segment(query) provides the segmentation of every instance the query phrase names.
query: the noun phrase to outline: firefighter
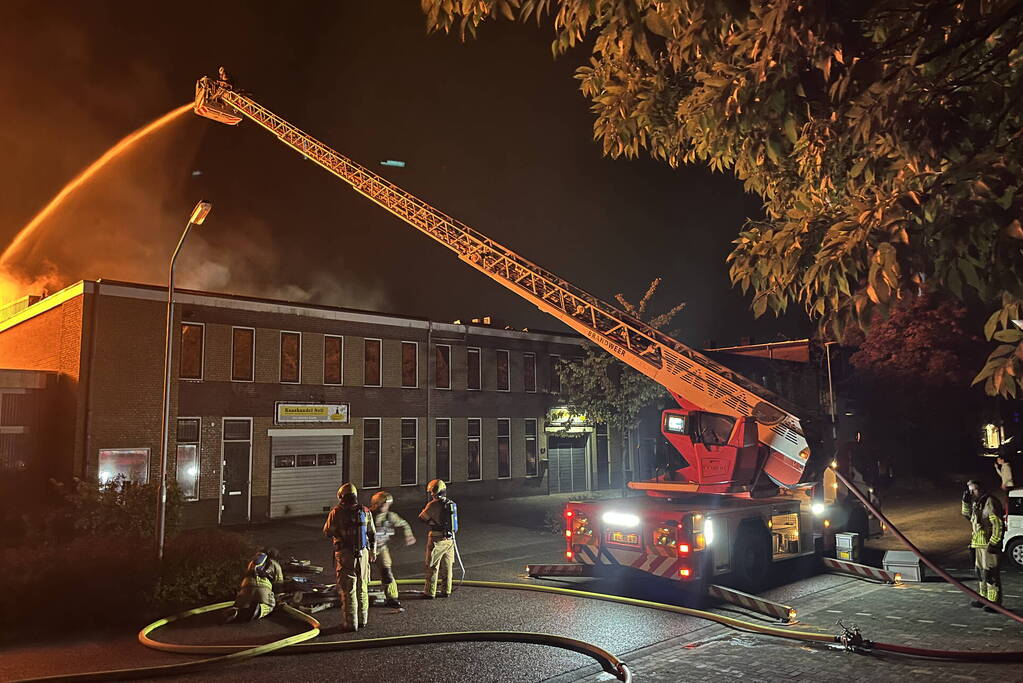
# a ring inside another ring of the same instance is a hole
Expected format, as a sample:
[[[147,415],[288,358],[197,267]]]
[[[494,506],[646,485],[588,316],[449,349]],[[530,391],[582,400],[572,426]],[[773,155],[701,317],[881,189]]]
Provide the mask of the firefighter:
[[[274,587],[282,583],[284,579],[277,549],[265,548],[259,551],[248,564],[234,604],[227,612],[227,622],[250,621],[262,618],[271,613],[276,606]]]
[[[455,551],[455,534],[458,530],[457,505],[447,497],[446,483],[439,479],[435,479],[428,484],[427,491],[431,499],[417,517],[429,526],[428,542],[425,555],[426,575],[422,597],[432,600],[435,596],[448,597],[452,590],[453,566]],[[437,585],[439,572],[441,584],[439,592]]]
[[[997,498],[988,493],[983,483],[976,480],[970,480],[962,497],[962,515],[970,520],[972,527],[972,533],[970,546],[974,553],[975,566],[979,584],[978,593],[991,602],[1001,604],[1001,587],[999,565],[999,558],[1004,530],[1001,505]],[[997,611],[976,600],[971,605],[989,612]]]
[[[375,526],[371,512],[359,503],[357,489],[354,484],[344,483],[337,491],[339,503],[330,510],[322,532],[333,541],[337,585],[342,611],[342,629],[350,633],[367,626],[369,601],[368,586],[370,579],[370,565],[375,559]]]
[[[392,569],[392,561],[387,543],[399,531],[401,532],[405,545],[413,545],[416,541],[411,528],[407,521],[395,513],[389,510],[394,498],[389,492],[382,490],[373,495],[370,508],[372,512],[376,529],[376,564],[379,570],[386,597],[385,605],[394,608],[402,608],[398,598],[398,587]]]

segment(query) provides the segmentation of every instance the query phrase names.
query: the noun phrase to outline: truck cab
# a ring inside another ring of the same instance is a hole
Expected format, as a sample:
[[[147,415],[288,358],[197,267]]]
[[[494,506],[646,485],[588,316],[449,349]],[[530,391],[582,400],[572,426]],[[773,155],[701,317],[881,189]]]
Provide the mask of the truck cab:
[[[1008,492],[1008,505],[1005,518],[1004,551],[1006,555],[1018,569],[1023,569],[1023,489],[1016,489]]]

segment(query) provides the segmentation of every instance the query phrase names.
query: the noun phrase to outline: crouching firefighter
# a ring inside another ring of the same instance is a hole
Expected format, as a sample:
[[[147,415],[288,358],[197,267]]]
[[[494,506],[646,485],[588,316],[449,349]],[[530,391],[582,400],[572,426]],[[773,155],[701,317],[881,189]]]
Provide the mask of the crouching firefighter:
[[[403,518],[389,510],[393,501],[393,497],[388,491],[378,491],[371,499],[371,509],[376,530],[376,564],[379,570],[386,597],[385,606],[396,608],[401,607],[398,597],[398,586],[392,570],[392,562],[388,546],[390,539],[400,531],[405,545],[413,545],[416,541],[410,526]]]
[[[435,596],[448,597],[452,591],[453,566],[455,553],[455,535],[458,530],[457,505],[447,497],[446,484],[438,478],[428,484],[427,491],[431,499],[417,517],[429,526],[428,542],[425,555],[426,575],[422,597],[432,600]],[[438,591],[438,573],[441,584]]]
[[[333,542],[337,585],[342,611],[342,630],[352,632],[367,626],[369,606],[368,586],[370,579],[370,565],[375,559],[375,527],[371,512],[359,503],[357,489],[352,483],[345,483],[337,490],[339,504],[330,510],[323,529],[324,535],[331,538]]]
[[[970,479],[963,496],[961,509],[963,516],[971,520],[972,532],[970,546],[974,553],[975,567],[979,582],[978,593],[992,603],[1002,604],[999,558],[1004,530],[1002,505],[999,500],[988,492],[982,482]],[[971,605],[978,608],[982,607],[989,612],[996,611],[978,601],[972,601]]]
[[[234,605],[228,609],[226,621],[231,622],[250,621],[262,618],[271,613],[276,606],[274,587],[282,583],[284,579],[277,549],[265,548],[255,555],[246,568]]]

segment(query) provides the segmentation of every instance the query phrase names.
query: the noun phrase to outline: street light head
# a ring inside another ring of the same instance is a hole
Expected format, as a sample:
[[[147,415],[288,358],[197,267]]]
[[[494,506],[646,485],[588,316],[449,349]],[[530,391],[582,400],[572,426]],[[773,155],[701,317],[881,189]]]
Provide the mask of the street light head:
[[[206,201],[201,201],[197,203],[192,212],[189,222],[194,225],[201,225],[211,209],[211,203]]]

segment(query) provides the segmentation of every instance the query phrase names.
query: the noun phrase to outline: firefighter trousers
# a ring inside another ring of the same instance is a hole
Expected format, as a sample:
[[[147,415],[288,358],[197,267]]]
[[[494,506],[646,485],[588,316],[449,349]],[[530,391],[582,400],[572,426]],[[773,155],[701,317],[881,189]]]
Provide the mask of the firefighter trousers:
[[[386,545],[382,547],[378,546],[375,563],[380,573],[381,583],[385,591],[385,595],[389,599],[397,600],[398,596],[398,587],[392,569],[392,562],[388,547]]]
[[[999,555],[991,552],[985,547],[980,548],[974,548],[975,567],[979,583],[978,593],[992,602],[1001,604],[1001,587],[999,563]]]
[[[438,577],[440,581],[439,593],[443,595],[451,594],[452,588],[454,553],[454,540],[450,538],[439,538],[429,537],[426,549],[426,564],[424,594],[432,597],[438,593]]]
[[[343,628],[350,630],[365,627],[368,621],[369,604],[368,587],[370,579],[370,565],[368,551],[355,552],[350,550],[335,550],[335,564],[337,588],[341,604]]]

